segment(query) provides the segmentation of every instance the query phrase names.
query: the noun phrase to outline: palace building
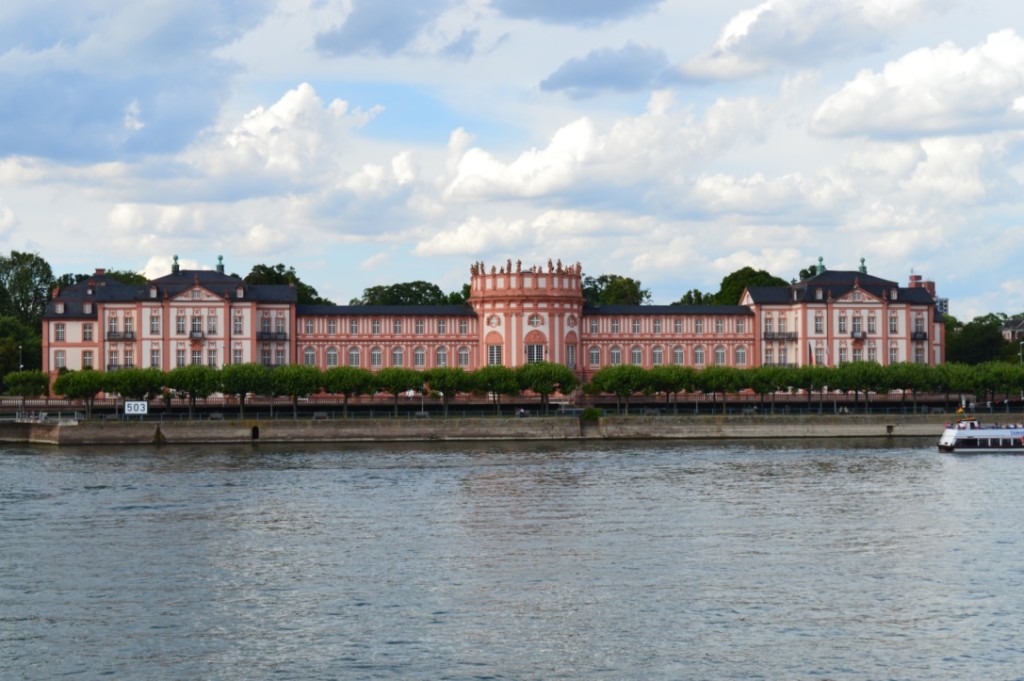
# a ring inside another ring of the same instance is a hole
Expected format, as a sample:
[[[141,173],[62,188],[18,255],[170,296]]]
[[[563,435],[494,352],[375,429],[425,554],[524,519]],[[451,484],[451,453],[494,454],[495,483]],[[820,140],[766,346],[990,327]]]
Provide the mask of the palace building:
[[[584,303],[581,266],[556,263],[528,267],[509,261],[499,267],[475,263],[470,267],[470,296],[466,305],[415,306],[299,305],[295,287],[284,285],[252,285],[225,273],[221,262],[215,270],[181,270],[175,258],[171,273],[142,285],[126,285],[98,270],[87,281],[54,291],[43,319],[43,369],[55,377],[60,370],[89,368],[111,371],[127,367],[156,367],[166,371],[187,364],[203,364],[216,368],[235,363],[304,364],[326,369],[336,366],[427,369],[444,365],[472,370],[489,365],[517,366],[542,360],[571,366],[584,381],[601,367],[626,363],[648,368],[663,365],[755,367],[766,366],[837,365],[847,361],[910,362],[933,365],[943,361],[944,322],[936,308],[935,285],[912,274],[908,287],[868,274],[862,260],[858,271],[827,271],[820,259],[815,276],[788,286],[746,289],[737,305],[618,305],[591,307]]]

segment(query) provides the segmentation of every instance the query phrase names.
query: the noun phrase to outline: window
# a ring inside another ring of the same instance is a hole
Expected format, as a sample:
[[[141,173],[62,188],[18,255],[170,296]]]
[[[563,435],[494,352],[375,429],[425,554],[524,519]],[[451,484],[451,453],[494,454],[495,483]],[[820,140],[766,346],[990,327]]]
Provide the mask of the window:
[[[696,319],[695,322],[695,334],[703,334],[704,328],[704,319]]]
[[[843,346],[839,348],[839,362],[844,363],[848,361],[848,351],[847,347]]]
[[[210,368],[217,368],[217,348],[208,348],[207,357],[207,363]]]
[[[853,347],[853,362],[861,362],[863,359],[863,350],[859,347]]]
[[[447,327],[446,320],[440,319],[437,323],[438,334],[447,334]]]
[[[772,347],[767,347],[764,352],[765,362],[764,362],[766,366],[772,366],[774,361],[774,351]]]
[[[83,351],[82,358],[82,368],[93,368],[93,351]]]
[[[267,317],[263,317],[260,321],[260,332],[268,334],[271,332],[271,320]]]
[[[118,330],[118,322],[116,317],[110,317],[108,320],[108,333],[114,335],[112,334],[117,334]]]
[[[576,344],[566,344],[566,366],[571,368],[575,368],[576,364]]]
[[[635,366],[640,366],[643,362],[643,352],[641,346],[633,346],[630,351],[631,364]]]
[[[352,319],[349,323],[349,333],[353,335],[358,334],[358,320]]]
[[[239,335],[243,333],[243,317],[240,315],[236,315],[233,319],[233,333]]]
[[[595,334],[599,333],[599,323],[597,319],[590,319],[589,322],[589,327],[590,333]]]
[[[55,365],[57,369],[62,369],[66,367],[66,356],[64,350],[59,350],[55,352]]]
[[[914,333],[920,333],[924,332],[924,320],[920,315],[914,319]]]
[[[186,326],[185,317],[180,315],[176,317],[176,333],[179,335],[184,335]]]
[[[66,328],[64,323],[59,323],[55,325],[55,341],[64,341],[66,333]]]
[[[83,324],[82,331],[83,337],[83,341],[93,341],[93,324]]]
[[[889,349],[889,365],[895,364],[899,362],[899,350],[897,346],[891,346]]]
[[[876,319],[874,315],[870,315],[867,319],[867,326],[869,334],[876,334]]]
[[[373,347],[370,352],[370,362],[371,368],[375,369],[379,369],[382,365],[382,350],[378,347]]]
[[[423,335],[425,327],[423,319],[417,319],[415,322],[415,333],[418,335]]]
[[[870,362],[877,362],[877,354],[875,346],[872,345],[867,348],[867,360]]]
[[[724,331],[724,320],[720,319],[715,319],[715,333],[721,335]]]
[[[822,347],[816,347],[814,350],[814,363],[820,366],[825,364],[824,359],[824,351]]]
[[[232,362],[235,364],[243,364],[243,352],[242,348],[234,348],[232,351]]]
[[[680,346],[675,346],[672,351],[674,365],[683,365],[685,360],[685,356],[683,348]]]
[[[852,318],[852,332],[855,334],[859,334],[862,332],[863,322],[862,318],[859,315]]]
[[[898,333],[898,317],[895,315],[891,315],[889,318],[889,333],[894,334]]]
[[[277,366],[281,366],[285,364],[285,351],[279,348],[275,350],[275,362]]]
[[[714,352],[714,361],[715,365],[724,365],[726,362],[726,354],[724,346],[716,346]]]
[[[270,350],[269,348],[263,347],[261,350],[261,363],[265,366],[270,366],[272,362]]]
[[[195,289],[191,291],[191,298],[195,300],[199,300],[201,295],[199,289]]]
[[[374,319],[371,326],[371,331],[373,335],[379,335],[381,330],[381,324],[380,320]]]
[[[338,366],[338,352],[337,348],[329,347],[326,351],[326,364],[328,368],[330,368]]]
[[[425,357],[426,355],[424,347],[416,347],[414,350],[414,367],[419,368],[425,367],[426,363]]]
[[[600,349],[596,346],[591,346],[588,351],[589,363],[590,367],[596,367],[600,366]]]
[[[540,316],[536,314],[532,314],[528,317],[527,324],[532,327],[538,327],[542,325],[542,320]]]
[[[632,334],[639,334],[641,329],[641,323],[639,319],[632,319]]]
[[[925,361],[924,348],[922,343],[915,343],[914,354],[914,362],[922,365]]]
[[[655,346],[652,350],[652,364],[655,366],[661,366],[663,363],[664,355],[663,350],[661,346]]]
[[[459,320],[459,334],[464,335],[468,333],[468,321],[464,319]]]
[[[337,320],[332,318],[328,320],[327,324],[328,330],[329,335],[337,335]]]
[[[402,334],[403,326],[402,320],[397,319],[393,321],[393,334],[398,335]]]
[[[356,368],[360,366],[360,350],[356,347],[351,347],[348,352],[348,366]]]
[[[207,332],[212,335],[217,334],[218,324],[216,315],[209,315],[207,319]]]
[[[124,350],[124,367],[134,367],[134,352],[132,348],[128,348]]]
[[[779,364],[782,366],[788,366],[788,348],[782,346],[779,350]]]
[[[124,319],[124,331],[126,337],[130,337],[134,332],[134,318],[129,316]]]
[[[735,323],[736,327],[736,332],[740,334],[745,333],[745,320],[741,319],[737,319]]]
[[[462,368],[468,368],[470,364],[470,353],[468,347],[463,346],[458,349],[458,366]]]
[[[611,332],[616,334],[620,332],[620,319],[613,319],[611,322]]]
[[[180,367],[185,365],[185,351],[182,347],[176,350],[176,366]]]
[[[202,327],[202,318],[199,316],[193,316],[191,319],[191,335],[196,336],[201,336],[203,332]]]
[[[116,370],[119,366],[119,358],[117,349],[113,349],[108,352],[108,370]]]
[[[847,333],[847,319],[845,315],[839,317],[839,333]]]
[[[622,361],[621,350],[618,346],[613,346],[610,350],[610,364],[614,366],[620,365]]]
[[[191,361],[192,365],[202,365],[202,349],[197,349],[192,351],[192,357]]]
[[[391,367],[404,367],[404,352],[403,348],[399,347],[394,347],[391,354]]]
[[[678,334],[682,333],[683,324],[681,319],[675,319],[673,322],[673,327],[674,333]]]
[[[662,333],[662,319],[655,319],[653,322],[653,332],[657,334]]]
[[[770,317],[766,317],[764,320],[764,331],[767,335],[773,333],[774,325],[774,320]]]
[[[305,332],[308,336],[314,333],[314,322],[311,318],[304,321]]]
[[[815,333],[819,334],[823,333],[824,320],[822,314],[817,314],[814,319],[814,329]]]
[[[778,331],[781,333],[787,333],[787,317],[780,317],[778,324]]]
[[[502,364],[502,347],[499,345],[488,345],[487,351],[488,365],[493,366]]]
[[[303,364],[306,366],[315,366],[316,362],[316,356],[314,348],[310,347],[305,347],[303,354]]]
[[[160,331],[160,317],[156,314],[152,314],[149,319],[149,329],[151,334],[155,335],[159,335]]]
[[[735,349],[735,364],[738,366],[746,366],[747,362],[747,352],[745,346],[740,346]]]
[[[698,366],[703,366],[705,363],[705,352],[703,346],[697,346],[694,350],[694,364]]]
[[[436,347],[435,356],[435,365],[439,367],[446,367],[448,364],[448,355],[447,348],[442,346]]]
[[[544,346],[539,344],[530,344],[526,346],[526,362],[529,364],[539,363],[544,361]]]

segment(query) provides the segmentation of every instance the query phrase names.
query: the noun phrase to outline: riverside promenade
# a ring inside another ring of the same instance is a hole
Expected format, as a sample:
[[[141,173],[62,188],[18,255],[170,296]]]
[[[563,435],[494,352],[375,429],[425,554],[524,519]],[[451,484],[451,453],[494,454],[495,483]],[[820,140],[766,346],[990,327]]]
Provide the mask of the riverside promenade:
[[[133,421],[129,420],[62,420],[0,423],[0,443],[69,446],[141,444],[221,444],[255,442],[280,443],[381,442],[435,441],[702,440],[727,439],[752,440],[852,438],[939,438],[944,426],[954,415],[916,415],[752,415],[748,416],[640,415],[609,415],[592,422],[564,416],[518,418],[502,417],[332,419],[194,420]]]

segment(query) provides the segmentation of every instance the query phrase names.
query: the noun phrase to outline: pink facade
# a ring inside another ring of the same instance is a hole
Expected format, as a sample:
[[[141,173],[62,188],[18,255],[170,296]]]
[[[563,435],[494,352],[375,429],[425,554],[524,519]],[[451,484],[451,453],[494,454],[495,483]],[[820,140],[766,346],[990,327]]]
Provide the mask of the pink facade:
[[[745,291],[738,306],[617,305],[594,308],[584,305],[581,265],[556,263],[528,267],[509,261],[497,267],[475,262],[470,269],[470,296],[467,305],[421,306],[333,306],[297,304],[296,290],[289,286],[250,285],[222,271],[179,271],[140,286],[121,285],[100,270],[89,280],[55,293],[43,318],[43,369],[55,375],[60,369],[150,367],[168,370],[186,364],[203,364],[218,368],[230,363],[307,364],[319,367],[357,366],[375,370],[396,365],[420,370],[438,366],[455,366],[471,370],[494,363],[513,367],[536,361],[562,363],[575,369],[583,379],[602,367],[616,364],[756,367],[766,365],[838,364],[847,361],[940,363],[943,359],[944,325],[934,306],[934,284],[913,277],[908,288],[859,271],[826,271],[822,266],[814,277],[791,286],[756,288]]]

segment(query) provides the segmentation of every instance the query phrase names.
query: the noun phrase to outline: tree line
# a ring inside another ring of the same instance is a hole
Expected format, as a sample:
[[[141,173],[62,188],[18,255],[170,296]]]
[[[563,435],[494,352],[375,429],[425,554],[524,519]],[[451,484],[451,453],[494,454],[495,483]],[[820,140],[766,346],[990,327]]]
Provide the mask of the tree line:
[[[362,395],[391,394],[397,417],[400,396],[412,391],[441,398],[445,417],[452,397],[469,393],[488,396],[499,414],[502,396],[516,396],[525,391],[540,397],[541,407],[547,414],[551,395],[570,396],[579,389],[586,395],[614,395],[619,410],[629,411],[631,398],[658,396],[668,408],[680,394],[709,396],[714,410],[726,411],[729,398],[745,391],[757,395],[766,414],[774,411],[777,394],[805,393],[809,408],[817,398],[819,410],[831,390],[852,396],[856,409],[862,399],[868,408],[872,395],[900,391],[904,406],[910,401],[916,409],[919,394],[944,395],[946,402],[967,399],[998,403],[1024,394],[1024,365],[993,361],[977,365],[950,363],[932,366],[907,362],[884,366],[873,362],[849,362],[836,367],[819,366],[739,368],[713,365],[703,369],[674,365],[646,369],[632,365],[607,366],[599,370],[582,386],[574,372],[564,365],[549,363],[527,364],[514,369],[503,366],[487,366],[471,371],[453,367],[439,367],[422,371],[394,366],[375,372],[362,368],[342,366],[322,370],[314,366],[286,365],[272,368],[259,364],[236,364],[217,369],[202,365],[186,365],[167,372],[154,368],[129,368],[109,373],[89,369],[61,372],[52,387],[55,394],[85,403],[88,417],[99,393],[116,394],[127,400],[186,399],[191,417],[197,401],[218,393],[237,398],[240,417],[244,417],[246,396],[289,397],[296,416],[299,399],[322,393],[341,397],[345,417],[350,399]],[[42,371],[16,371],[5,376],[8,394],[32,397],[48,394],[48,377]]]

